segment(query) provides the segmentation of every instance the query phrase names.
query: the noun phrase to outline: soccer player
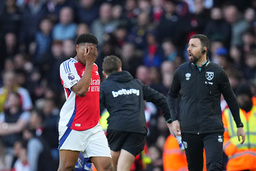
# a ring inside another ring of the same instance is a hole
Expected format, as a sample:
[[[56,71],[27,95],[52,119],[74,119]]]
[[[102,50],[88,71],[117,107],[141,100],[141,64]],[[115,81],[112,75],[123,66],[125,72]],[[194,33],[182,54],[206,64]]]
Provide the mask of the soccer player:
[[[65,91],[66,101],[62,107],[60,112],[59,129],[59,152],[60,158],[58,171],[73,171],[74,169],[80,152],[82,152],[84,157],[89,157],[91,161],[95,166],[98,171],[112,171],[111,158],[110,151],[106,137],[99,123],[100,115],[99,99],[100,85],[100,79],[97,65],[94,63],[97,57],[97,48],[98,40],[94,35],[88,34],[83,34],[76,38],[76,50],[77,54],[76,56],[65,61],[60,66],[60,77]]]
[[[107,137],[110,146],[114,170],[121,171],[130,171],[131,166],[136,156],[141,153],[144,148],[147,132],[145,116],[144,110],[145,112],[144,100],[156,104],[162,111],[168,126],[169,130],[171,130],[171,119],[166,97],[143,83],[139,79],[134,79],[130,73],[126,71],[122,71],[122,64],[120,59],[115,56],[111,55],[104,58],[102,66],[103,70],[103,75],[108,78],[101,84],[100,95],[100,102],[109,112],[107,133]]]

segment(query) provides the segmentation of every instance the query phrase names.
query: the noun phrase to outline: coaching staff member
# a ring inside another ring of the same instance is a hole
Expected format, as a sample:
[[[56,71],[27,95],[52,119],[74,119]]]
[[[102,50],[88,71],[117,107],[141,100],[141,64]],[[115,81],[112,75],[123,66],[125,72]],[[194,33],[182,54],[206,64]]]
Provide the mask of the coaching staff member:
[[[131,166],[136,156],[141,153],[144,148],[146,138],[147,130],[145,116],[144,100],[152,102],[159,107],[162,111],[168,126],[169,130],[171,130],[171,118],[166,97],[143,83],[137,79],[133,79],[132,75],[126,71],[122,71],[122,65],[121,60],[117,57],[112,55],[104,58],[102,66],[103,70],[103,74],[107,79],[101,83],[100,90],[100,102],[108,111],[110,115],[108,119],[107,137],[110,147],[114,170],[121,171],[130,171]]]
[[[245,139],[245,134],[243,129],[243,125],[240,119],[239,112],[239,108],[234,94],[231,88],[227,75],[220,65],[218,65],[207,60],[207,52],[210,46],[210,41],[205,35],[197,34],[190,38],[187,49],[189,57],[189,61],[179,66],[174,75],[173,81],[168,94],[168,102],[173,122],[172,125],[172,132],[177,135],[180,132],[186,148],[185,152],[187,159],[189,171],[199,171],[203,169],[203,149],[205,149],[206,155],[206,159],[207,171],[222,171],[223,141],[223,134],[224,130],[222,120],[222,114],[220,106],[221,93],[226,100],[238,128],[237,132],[238,140],[242,137],[241,145]],[[178,108],[177,98],[180,94],[180,100],[179,106]],[[179,108],[179,113],[177,110]]]

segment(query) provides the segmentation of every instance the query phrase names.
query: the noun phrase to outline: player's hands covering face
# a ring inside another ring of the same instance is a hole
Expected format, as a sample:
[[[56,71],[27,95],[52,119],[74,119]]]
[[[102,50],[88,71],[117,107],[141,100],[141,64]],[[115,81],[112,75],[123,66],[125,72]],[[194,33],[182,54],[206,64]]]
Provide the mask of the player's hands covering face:
[[[87,64],[91,64],[95,62],[97,58],[97,46],[95,45],[90,44],[92,45],[86,45],[84,48],[84,52],[83,57],[86,61]]]

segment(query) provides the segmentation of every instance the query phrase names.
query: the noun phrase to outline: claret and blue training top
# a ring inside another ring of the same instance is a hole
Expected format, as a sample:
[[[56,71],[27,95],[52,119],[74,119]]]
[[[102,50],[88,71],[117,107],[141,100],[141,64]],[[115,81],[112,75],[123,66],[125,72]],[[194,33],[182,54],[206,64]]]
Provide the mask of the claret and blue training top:
[[[93,66],[93,69],[91,77],[91,82],[88,91],[84,97],[80,97],[75,94],[71,89],[72,85],[73,86],[80,80],[84,73],[86,66],[80,63],[73,58],[70,58],[62,63],[60,66],[60,77],[64,88],[66,100],[60,112],[60,117],[59,126],[66,126],[71,129],[79,131],[90,129],[98,124],[100,117],[99,97],[100,87],[100,77],[98,71],[98,67],[95,63]]]

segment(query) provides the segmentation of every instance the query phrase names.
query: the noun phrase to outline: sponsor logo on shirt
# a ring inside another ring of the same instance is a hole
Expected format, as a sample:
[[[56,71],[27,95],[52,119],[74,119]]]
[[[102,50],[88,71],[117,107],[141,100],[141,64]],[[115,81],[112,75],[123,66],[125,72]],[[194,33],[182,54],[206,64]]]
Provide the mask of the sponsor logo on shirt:
[[[92,79],[91,77],[90,88],[89,86],[88,91],[95,92],[99,92],[100,90],[100,79]]]
[[[113,98],[114,97],[118,97],[120,95],[129,95],[134,94],[138,96],[139,96],[140,92],[139,90],[135,89],[123,89],[116,91],[112,91]]]

